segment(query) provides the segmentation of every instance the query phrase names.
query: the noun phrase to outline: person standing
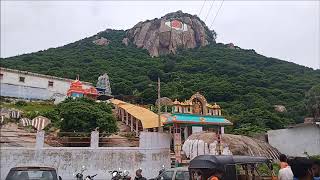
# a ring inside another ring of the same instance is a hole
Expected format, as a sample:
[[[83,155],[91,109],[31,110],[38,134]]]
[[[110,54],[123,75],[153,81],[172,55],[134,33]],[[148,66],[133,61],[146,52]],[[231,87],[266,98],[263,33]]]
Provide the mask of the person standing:
[[[223,176],[224,172],[220,170],[215,170],[217,171],[213,172],[212,176],[209,177],[208,180],[221,180]]]
[[[293,173],[290,166],[289,165],[279,170],[278,179],[279,180],[293,180]]]
[[[312,166],[312,170],[314,174],[314,180],[320,180],[320,160],[314,160],[314,162]]]
[[[134,180],[148,180],[142,176],[142,169],[138,169],[136,172],[136,178],[135,176]]]
[[[296,180],[313,180],[314,174],[312,169],[313,161],[307,158],[303,157],[297,157],[290,161],[290,164],[294,177],[293,179]]]
[[[280,169],[286,168],[288,165],[287,160],[287,156],[284,154],[280,154],[279,158],[280,162]]]

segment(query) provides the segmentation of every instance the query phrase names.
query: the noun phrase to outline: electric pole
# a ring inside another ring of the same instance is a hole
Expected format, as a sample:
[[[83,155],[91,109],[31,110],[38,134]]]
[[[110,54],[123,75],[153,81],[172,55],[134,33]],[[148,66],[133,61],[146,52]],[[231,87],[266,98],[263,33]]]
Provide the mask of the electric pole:
[[[158,132],[162,132],[163,131],[161,125],[161,112],[160,97],[160,78],[158,75],[158,105],[157,103],[158,109]]]

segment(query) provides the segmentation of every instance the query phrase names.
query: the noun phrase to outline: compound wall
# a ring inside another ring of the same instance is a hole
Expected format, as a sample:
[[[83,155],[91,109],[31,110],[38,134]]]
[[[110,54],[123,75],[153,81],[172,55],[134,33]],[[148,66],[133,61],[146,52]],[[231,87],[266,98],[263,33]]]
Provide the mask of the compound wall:
[[[141,141],[147,137],[149,143],[140,144],[140,147],[102,147],[94,148],[90,147],[86,148],[81,147],[77,148],[71,147],[30,148],[1,148],[1,179],[4,179],[10,169],[11,168],[17,166],[30,166],[34,165],[41,166],[50,166],[56,168],[62,179],[74,179],[72,175],[76,172],[79,172],[82,166],[86,166],[87,169],[84,174],[88,175],[98,174],[95,179],[111,179],[108,171],[120,169],[130,171],[130,176],[134,177],[135,171],[140,167],[143,171],[143,175],[148,178],[151,178],[156,176],[162,165],[170,168],[170,153],[169,148],[170,140],[170,136],[164,133],[142,132],[140,140]]]
[[[291,156],[305,156],[304,152],[306,152],[310,155],[320,155],[320,129],[319,125],[313,124],[302,124],[302,125],[291,128],[286,129],[272,130],[268,131],[268,140],[270,145],[276,148],[282,153]]]

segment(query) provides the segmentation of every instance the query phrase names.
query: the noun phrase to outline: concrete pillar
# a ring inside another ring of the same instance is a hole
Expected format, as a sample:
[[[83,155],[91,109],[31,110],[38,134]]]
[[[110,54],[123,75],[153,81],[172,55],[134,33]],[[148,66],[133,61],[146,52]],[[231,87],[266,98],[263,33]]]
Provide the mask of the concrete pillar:
[[[126,125],[130,124],[129,123],[128,120],[129,122],[129,114],[130,113],[126,112]]]
[[[36,149],[42,149],[44,146],[44,138],[45,132],[41,130],[37,132],[36,137]]]
[[[124,111],[125,110],[121,109],[122,113],[121,114],[121,121],[124,122]]]
[[[139,120],[137,118],[136,121],[136,136],[140,135],[139,134],[139,128],[138,125],[139,127],[139,122],[138,124]]]
[[[93,148],[98,148],[99,146],[99,131],[93,131],[91,132],[90,147]]]
[[[131,114],[130,127],[131,132],[133,132],[133,124],[134,118]]]
[[[182,162],[181,153],[182,148],[181,135],[181,129],[179,125],[175,124],[174,125],[174,145],[175,157],[177,165]]]
[[[188,134],[188,126],[184,127],[184,140],[186,140],[187,139],[189,135]]]

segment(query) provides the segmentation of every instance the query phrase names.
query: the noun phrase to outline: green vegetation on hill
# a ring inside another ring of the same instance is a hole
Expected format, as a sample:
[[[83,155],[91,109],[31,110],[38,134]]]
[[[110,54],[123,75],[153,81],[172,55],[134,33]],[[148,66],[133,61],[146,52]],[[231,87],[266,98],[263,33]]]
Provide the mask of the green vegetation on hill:
[[[231,49],[222,44],[212,44],[206,47],[187,50],[179,50],[176,55],[169,55],[156,58],[151,58],[146,50],[136,48],[131,44],[127,47],[121,43],[126,31],[114,30],[107,30],[96,35],[98,38],[104,37],[112,41],[108,46],[101,46],[93,44],[94,36],[57,48],[53,48],[43,51],[9,58],[1,59],[1,66],[74,79],[78,73],[81,80],[96,83],[98,76],[107,71],[110,77],[113,94],[120,98],[138,103],[153,104],[156,99],[156,85],[157,75],[161,76],[161,95],[180,100],[188,99],[192,94],[198,91],[204,95],[209,102],[218,102],[223,109],[223,113],[235,123],[236,133],[245,134],[249,132],[259,132],[269,129],[281,128],[291,123],[302,122],[306,113],[304,100],[306,92],[313,86],[320,84],[320,71],[284,61],[259,55],[253,50]],[[274,110],[274,105],[284,105],[288,112],[280,113]]]

